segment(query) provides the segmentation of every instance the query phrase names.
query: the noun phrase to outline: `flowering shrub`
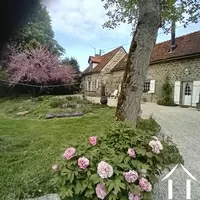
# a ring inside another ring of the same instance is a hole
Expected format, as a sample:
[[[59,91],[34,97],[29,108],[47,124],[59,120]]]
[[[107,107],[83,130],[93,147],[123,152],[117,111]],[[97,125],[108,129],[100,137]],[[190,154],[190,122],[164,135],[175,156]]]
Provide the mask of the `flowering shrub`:
[[[105,137],[91,137],[83,145],[77,145],[77,148],[70,148],[65,151],[63,160],[61,161],[53,172],[55,176],[54,181],[55,186],[59,186],[61,198],[71,199],[103,199],[114,200],[118,199],[123,200],[127,199],[132,200],[151,199],[154,184],[158,181],[158,177],[164,169],[168,169],[170,164],[183,163],[182,158],[176,146],[170,139],[163,136],[159,139],[153,135],[159,130],[159,126],[155,126],[154,131],[145,131],[145,127],[150,125],[143,125],[150,122],[142,121],[140,125],[135,129],[124,123],[119,123],[115,125],[107,132]]]
[[[26,50],[22,52],[19,52],[13,48],[13,52],[9,59],[10,60],[7,69],[9,84],[13,86],[17,84],[18,83],[27,83],[36,85],[40,85],[45,86],[43,85],[64,84],[72,84],[74,81],[75,76],[75,72],[72,66],[61,66],[60,67],[58,58],[49,52],[47,48],[40,46],[39,47]]]

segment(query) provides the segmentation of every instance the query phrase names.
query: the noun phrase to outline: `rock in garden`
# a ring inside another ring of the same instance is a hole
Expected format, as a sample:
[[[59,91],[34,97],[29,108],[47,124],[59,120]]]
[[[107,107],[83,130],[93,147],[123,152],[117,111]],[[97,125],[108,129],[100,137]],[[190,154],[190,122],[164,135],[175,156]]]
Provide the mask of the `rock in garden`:
[[[30,112],[28,111],[22,111],[24,112],[19,112],[15,115],[20,116],[24,116],[28,114]]]
[[[30,199],[24,199],[27,200],[60,200],[60,197],[56,194],[49,194],[41,197]]]
[[[83,113],[81,112],[71,112],[69,113],[64,113],[50,114],[52,113],[46,114],[45,120],[46,119],[59,118],[70,117],[74,117],[83,116]]]
[[[77,103],[76,108],[81,108],[81,106],[82,105],[78,104]]]
[[[29,103],[27,102],[32,102],[32,100],[30,99],[23,101],[25,102]]]

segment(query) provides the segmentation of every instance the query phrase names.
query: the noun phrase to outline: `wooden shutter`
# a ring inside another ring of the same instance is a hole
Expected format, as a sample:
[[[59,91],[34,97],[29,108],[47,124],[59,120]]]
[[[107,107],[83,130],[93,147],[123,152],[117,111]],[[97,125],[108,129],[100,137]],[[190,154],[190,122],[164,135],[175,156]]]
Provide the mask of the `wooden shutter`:
[[[192,99],[192,106],[196,106],[196,103],[199,102],[200,87],[200,81],[194,81],[193,84]]]
[[[180,103],[180,92],[181,82],[180,81],[176,81],[175,83],[174,90],[174,103],[179,105]]]
[[[99,80],[97,78],[96,83],[96,89],[100,88],[99,87]]]
[[[150,80],[150,91],[149,89],[148,93],[155,93],[155,80]]]
[[[89,81],[87,81],[86,85],[87,83],[86,90],[89,91]]]
[[[92,91],[93,85],[92,86],[93,82],[91,80],[90,83],[90,91]]]

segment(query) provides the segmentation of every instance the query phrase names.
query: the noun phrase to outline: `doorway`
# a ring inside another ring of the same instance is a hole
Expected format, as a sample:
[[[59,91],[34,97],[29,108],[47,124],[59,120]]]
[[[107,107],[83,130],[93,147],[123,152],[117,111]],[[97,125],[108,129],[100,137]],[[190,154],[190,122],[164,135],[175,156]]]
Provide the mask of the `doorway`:
[[[182,100],[182,104],[184,105],[191,106],[192,104],[192,94],[193,82],[183,82],[183,93],[182,97],[183,96]]]

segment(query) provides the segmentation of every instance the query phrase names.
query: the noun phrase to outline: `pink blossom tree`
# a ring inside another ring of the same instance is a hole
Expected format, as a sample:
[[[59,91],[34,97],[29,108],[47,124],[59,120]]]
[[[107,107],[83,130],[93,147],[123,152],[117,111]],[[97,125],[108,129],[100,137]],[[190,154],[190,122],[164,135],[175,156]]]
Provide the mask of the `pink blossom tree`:
[[[8,80],[10,86],[14,86],[20,83],[29,84],[31,84],[37,86],[41,86],[41,88],[45,86],[52,85],[64,84],[69,85],[73,84],[75,73],[74,69],[70,66],[63,66],[59,65],[59,61],[58,58],[53,55],[45,48],[40,46],[39,48],[26,50],[23,52],[17,52],[12,54],[7,68]]]

